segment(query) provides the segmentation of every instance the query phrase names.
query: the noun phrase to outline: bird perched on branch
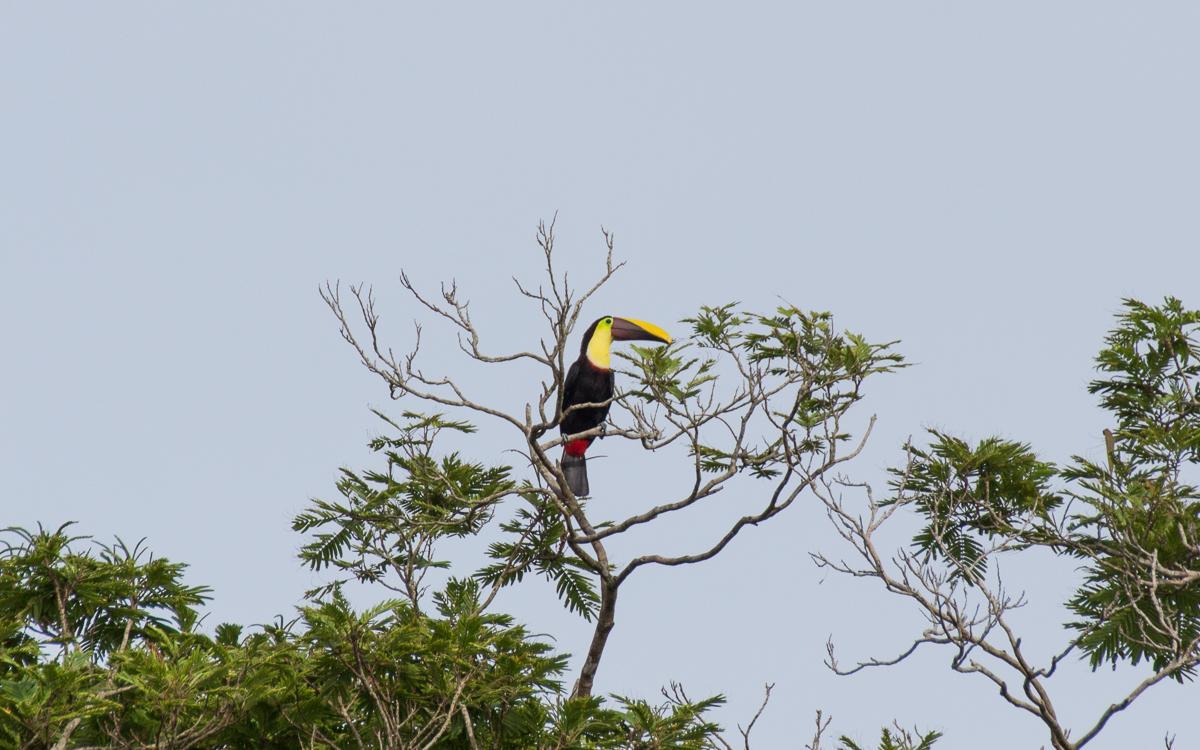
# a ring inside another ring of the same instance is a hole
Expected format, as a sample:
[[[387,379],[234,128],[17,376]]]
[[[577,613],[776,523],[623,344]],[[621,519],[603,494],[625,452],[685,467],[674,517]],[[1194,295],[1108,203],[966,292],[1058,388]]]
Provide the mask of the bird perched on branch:
[[[564,438],[590,430],[603,424],[607,417],[614,391],[614,377],[611,368],[611,345],[613,341],[648,340],[670,344],[672,340],[667,332],[655,325],[642,321],[609,315],[596,320],[584,333],[579,357],[570,367],[563,385],[562,398],[563,417],[559,428]],[[595,437],[581,437],[565,442],[562,463],[563,472],[573,494],[578,497],[589,495],[585,453]],[[582,404],[594,405],[571,409]]]

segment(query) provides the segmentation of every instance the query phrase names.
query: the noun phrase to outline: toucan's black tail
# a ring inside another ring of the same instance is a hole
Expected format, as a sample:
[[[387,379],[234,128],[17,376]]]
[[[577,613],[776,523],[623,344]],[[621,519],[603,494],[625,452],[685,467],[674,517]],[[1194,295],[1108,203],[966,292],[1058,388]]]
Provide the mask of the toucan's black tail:
[[[580,456],[564,455],[562,459],[562,469],[568,484],[573,494],[577,497],[582,497],[590,495],[586,466],[586,457]]]

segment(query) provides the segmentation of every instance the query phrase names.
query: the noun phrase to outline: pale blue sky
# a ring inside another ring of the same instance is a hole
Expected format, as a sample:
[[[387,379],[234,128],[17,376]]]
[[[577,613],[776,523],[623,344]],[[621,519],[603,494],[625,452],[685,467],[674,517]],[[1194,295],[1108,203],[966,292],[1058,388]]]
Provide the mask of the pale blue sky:
[[[1200,308],[1200,103],[1200,7],[1188,2],[462,3],[209,3],[0,3],[0,312],[5,340],[0,385],[0,480],[5,525],[78,520],[81,533],[147,539],[157,553],[191,563],[190,579],[216,587],[211,620],[265,621],[290,610],[316,578],[298,568],[289,520],[313,496],[330,494],[340,465],[362,465],[376,423],[367,406],[398,409],[342,343],[316,289],[326,278],[375,283],[398,346],[407,342],[412,309],[395,280],[403,267],[420,283],[456,276],[500,343],[524,343],[533,317],[518,306],[506,279],[537,274],[536,221],[558,211],[561,261],[581,276],[599,263],[601,223],[616,233],[619,255],[631,262],[593,308],[671,325],[701,305],[736,299],[763,309],[783,297],[878,339],[896,339],[916,366],[872,388],[864,409],[881,417],[874,443],[852,472],[878,482],[906,436],[933,425],[974,438],[994,433],[1031,442],[1050,459],[1101,452],[1104,418],[1085,391],[1094,353],[1122,297],[1175,295]],[[892,670],[836,679],[820,665],[827,634],[836,633],[844,658],[894,650],[918,624],[905,608],[866,584],[822,576],[806,552],[839,549],[813,502],[745,535],[709,566],[641,573],[628,589],[597,689],[649,695],[674,678],[696,693],[727,692],[729,724],[751,715],[764,680],[778,683],[757,747],[799,747],[817,707],[835,715],[835,730],[864,738],[892,718],[947,732],[946,747],[1037,747],[1041,727],[1004,705],[985,681],[948,672],[949,654],[932,652]],[[1153,747],[1169,727],[1185,748],[1199,742],[1193,686],[1165,685],[1114,721],[1095,749]],[[536,582],[501,603],[565,650],[582,653],[589,634]],[[1132,670],[1092,675],[1080,666],[1066,675],[1064,710],[1077,727],[1135,682]],[[1039,653],[1059,644],[1061,615],[1048,603],[1071,586],[1070,568],[1031,569],[1035,606],[1022,616]],[[693,549],[713,535],[722,507],[671,528],[669,544]],[[485,431],[482,451],[499,460],[508,435]],[[863,623],[882,614],[904,632]],[[496,393],[524,402],[517,381]]]

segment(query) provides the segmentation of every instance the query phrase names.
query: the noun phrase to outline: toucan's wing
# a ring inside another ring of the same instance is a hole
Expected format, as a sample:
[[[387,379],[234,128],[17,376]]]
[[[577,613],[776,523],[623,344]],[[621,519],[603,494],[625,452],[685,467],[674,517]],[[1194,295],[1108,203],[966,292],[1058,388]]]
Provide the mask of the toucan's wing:
[[[580,361],[576,360],[572,364],[569,369],[563,384],[562,395],[562,404],[564,410],[573,403],[577,403],[575,395],[579,378],[580,366]]]

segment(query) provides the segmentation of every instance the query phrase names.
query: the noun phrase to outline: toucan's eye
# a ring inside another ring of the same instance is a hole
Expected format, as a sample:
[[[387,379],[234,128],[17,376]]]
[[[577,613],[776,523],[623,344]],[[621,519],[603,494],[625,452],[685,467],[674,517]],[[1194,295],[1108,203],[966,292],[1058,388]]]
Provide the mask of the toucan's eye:
[[[613,321],[613,319],[611,318],[606,318],[605,323],[608,325],[612,325]]]

